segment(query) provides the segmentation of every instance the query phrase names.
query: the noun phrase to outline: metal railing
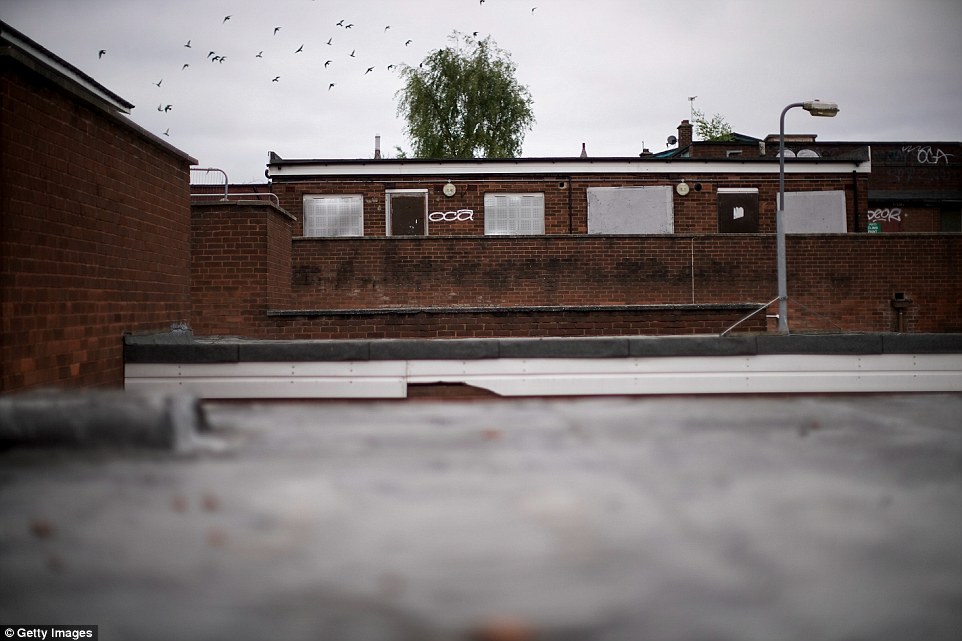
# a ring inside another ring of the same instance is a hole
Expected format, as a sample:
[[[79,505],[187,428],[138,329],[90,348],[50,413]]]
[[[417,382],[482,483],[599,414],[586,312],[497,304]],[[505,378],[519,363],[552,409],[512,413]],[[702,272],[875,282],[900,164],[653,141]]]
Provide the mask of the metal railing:
[[[216,197],[223,201],[234,199],[238,197],[255,197],[259,199],[268,198],[275,206],[280,207],[278,198],[274,193],[257,191],[238,192],[230,191],[230,183],[226,172],[218,168],[191,167],[191,177],[190,182],[191,186],[223,186],[223,192],[192,192],[190,198],[207,198]],[[223,182],[213,182],[209,180],[211,173],[219,174],[223,178]]]

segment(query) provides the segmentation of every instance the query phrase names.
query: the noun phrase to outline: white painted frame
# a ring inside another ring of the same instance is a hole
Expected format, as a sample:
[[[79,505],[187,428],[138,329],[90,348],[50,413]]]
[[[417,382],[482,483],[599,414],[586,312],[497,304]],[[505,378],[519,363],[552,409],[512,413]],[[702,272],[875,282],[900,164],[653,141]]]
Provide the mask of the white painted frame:
[[[424,236],[429,235],[428,216],[429,207],[428,204],[428,190],[423,188],[414,188],[412,189],[391,189],[385,190],[385,214],[386,218],[385,222],[386,236],[393,236],[391,225],[391,197],[394,195],[424,195]]]
[[[406,398],[408,384],[462,383],[507,396],[697,395],[704,394],[953,392],[962,392],[962,364],[957,354],[803,355],[799,354],[714,357],[545,358],[519,359],[350,361],[340,362],[251,362],[212,364],[127,364],[125,376],[126,389],[133,391],[186,392],[205,398],[342,398]]]

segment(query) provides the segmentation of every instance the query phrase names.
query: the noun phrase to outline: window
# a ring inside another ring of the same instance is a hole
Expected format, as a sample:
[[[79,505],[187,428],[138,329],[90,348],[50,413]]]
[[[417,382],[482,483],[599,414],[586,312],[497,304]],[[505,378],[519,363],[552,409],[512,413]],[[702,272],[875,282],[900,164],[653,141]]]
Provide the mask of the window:
[[[317,237],[363,236],[363,195],[337,195],[333,196],[304,196],[304,236]]]
[[[717,191],[717,228],[719,233],[759,233],[759,223],[758,188],[729,188],[719,187]]]
[[[541,192],[532,194],[486,194],[484,200],[484,213],[485,235],[535,235],[544,233],[544,196]]]
[[[641,187],[591,187],[587,188],[588,206],[588,234],[673,234],[673,188],[669,186],[643,186]]]
[[[785,209],[784,230],[786,234],[799,233],[846,233],[847,229],[845,192],[840,190],[832,191],[790,192],[785,193],[784,211]]]
[[[427,190],[421,189],[410,189],[408,190],[386,190],[387,213],[386,226],[387,236],[427,236]]]

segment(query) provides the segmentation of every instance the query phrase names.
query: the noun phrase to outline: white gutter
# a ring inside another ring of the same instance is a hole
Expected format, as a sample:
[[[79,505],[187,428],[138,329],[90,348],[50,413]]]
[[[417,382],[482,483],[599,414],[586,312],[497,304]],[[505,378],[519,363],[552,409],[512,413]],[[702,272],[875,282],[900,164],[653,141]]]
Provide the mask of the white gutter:
[[[654,175],[675,174],[779,174],[778,159],[768,162],[756,161],[639,160],[623,159],[584,160],[580,159],[538,159],[529,161],[488,161],[482,162],[458,161],[418,162],[389,161],[353,162],[324,161],[314,162],[294,161],[286,162],[282,160],[268,165],[271,177],[396,176],[469,176],[481,174],[521,175],[540,174],[650,174]],[[836,175],[871,172],[871,160],[855,162],[806,159],[786,162],[785,170],[787,174],[811,173]]]

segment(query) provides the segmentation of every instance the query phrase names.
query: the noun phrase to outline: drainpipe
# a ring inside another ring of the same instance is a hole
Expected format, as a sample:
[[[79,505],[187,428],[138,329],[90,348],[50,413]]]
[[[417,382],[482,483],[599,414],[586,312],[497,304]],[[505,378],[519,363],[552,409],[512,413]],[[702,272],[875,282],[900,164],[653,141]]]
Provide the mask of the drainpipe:
[[[567,182],[568,211],[569,225],[568,232],[570,236],[573,232],[573,215],[572,184],[571,176],[570,174],[566,176]]]
[[[853,232],[858,234],[859,229],[860,205],[857,178],[857,174],[854,169],[852,173],[853,183],[854,201],[855,209],[853,217],[854,218],[853,225]]]
[[[906,297],[903,292],[895,292],[891,301],[892,308],[896,311],[896,333],[905,333],[906,327],[904,313],[907,308],[911,305],[912,301]]]

